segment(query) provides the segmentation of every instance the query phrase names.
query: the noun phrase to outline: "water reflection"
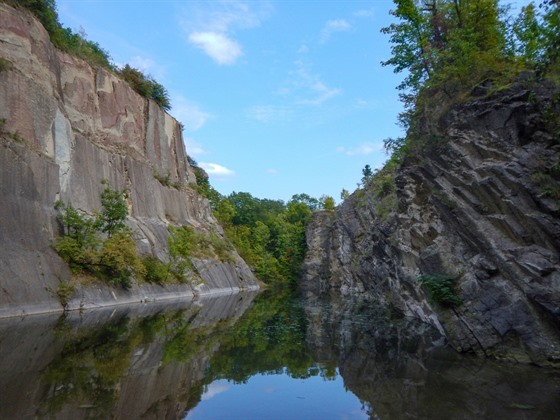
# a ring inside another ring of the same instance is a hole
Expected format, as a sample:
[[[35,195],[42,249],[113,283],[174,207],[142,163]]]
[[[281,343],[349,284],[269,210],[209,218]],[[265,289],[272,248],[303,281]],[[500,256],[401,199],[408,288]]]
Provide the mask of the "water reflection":
[[[90,311],[61,318],[49,316],[0,321],[0,418],[258,418],[353,418],[412,419],[531,418],[556,419],[560,410],[560,372],[528,366],[502,365],[460,356],[445,346],[444,340],[428,326],[406,318],[398,319],[370,302],[360,301],[303,302],[285,293],[264,293],[255,298],[249,293],[161,307],[146,305],[123,309]]]

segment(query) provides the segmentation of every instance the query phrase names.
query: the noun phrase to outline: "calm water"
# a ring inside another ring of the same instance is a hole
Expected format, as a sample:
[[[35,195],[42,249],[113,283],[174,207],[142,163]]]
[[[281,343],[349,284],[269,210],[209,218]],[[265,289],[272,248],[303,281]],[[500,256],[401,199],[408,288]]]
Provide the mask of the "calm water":
[[[40,316],[0,321],[0,419],[50,418],[73,419],[90,418],[237,419],[560,419],[560,372],[541,368],[484,362],[455,354],[433,330],[408,318],[390,321],[387,313],[368,302],[303,302],[289,297],[263,293],[257,296],[246,294],[201,300],[190,304],[147,305],[71,314],[65,317]]]

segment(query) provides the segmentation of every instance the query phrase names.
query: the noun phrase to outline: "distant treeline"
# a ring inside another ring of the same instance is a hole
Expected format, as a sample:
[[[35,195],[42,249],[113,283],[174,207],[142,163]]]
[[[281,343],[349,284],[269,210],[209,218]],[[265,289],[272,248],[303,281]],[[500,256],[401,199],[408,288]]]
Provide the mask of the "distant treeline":
[[[209,200],[215,216],[224,228],[226,235],[246,262],[253,268],[258,278],[266,283],[273,285],[284,284],[291,284],[297,280],[306,252],[305,226],[310,220],[314,211],[321,209],[334,211],[335,201],[331,196],[323,196],[318,199],[305,194],[296,194],[286,203],[281,200],[259,199],[246,192],[233,192],[225,197],[210,186],[206,173],[200,169],[195,161],[189,158],[189,162],[194,169],[197,179],[197,187],[199,194],[206,196]]]
[[[154,101],[167,111],[171,108],[169,97],[167,90],[150,76],[144,74],[139,70],[127,65],[119,69],[113,63],[109,53],[95,42],[86,39],[83,31],[75,33],[69,28],[65,28],[60,24],[56,8],[55,0],[0,0],[14,7],[26,8],[37,17],[49,34],[52,43],[61,50],[67,52],[85,60],[93,66],[103,67],[117,74],[129,83],[133,89],[141,95]]]

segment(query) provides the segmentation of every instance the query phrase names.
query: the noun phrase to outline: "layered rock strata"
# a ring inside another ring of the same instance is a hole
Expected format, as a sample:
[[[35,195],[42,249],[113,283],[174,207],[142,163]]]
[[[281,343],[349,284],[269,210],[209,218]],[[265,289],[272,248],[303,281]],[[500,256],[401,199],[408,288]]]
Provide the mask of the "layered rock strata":
[[[308,295],[363,295],[382,303],[398,314],[417,317],[437,327],[457,350],[504,359],[547,365],[560,365],[560,119],[560,91],[551,84],[533,82],[530,76],[504,90],[492,93],[487,85],[477,88],[469,102],[441,112],[439,118],[427,117],[415,137],[426,146],[403,162],[396,177],[395,208],[386,216],[380,210],[382,201],[374,192],[373,184],[355,193],[333,212],[319,212],[307,230],[308,252],[302,286]],[[456,278],[456,292],[461,303],[451,309],[427,298],[427,289],[417,281],[420,275]]]

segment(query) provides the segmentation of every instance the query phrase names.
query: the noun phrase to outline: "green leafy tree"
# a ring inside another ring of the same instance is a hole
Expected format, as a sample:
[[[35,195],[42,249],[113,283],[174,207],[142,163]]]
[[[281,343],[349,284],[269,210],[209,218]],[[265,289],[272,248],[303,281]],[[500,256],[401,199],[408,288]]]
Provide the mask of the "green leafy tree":
[[[366,186],[368,183],[372,178],[374,174],[369,164],[366,164],[364,168],[362,170],[362,180],[361,178],[362,185]]]
[[[329,196],[322,196],[320,200],[320,204],[323,209],[328,210],[334,210],[335,206],[335,201],[333,197]]]
[[[127,191],[117,191],[110,188],[105,188],[101,194],[101,198],[102,210],[96,222],[101,231],[108,234],[110,236],[117,232],[126,229],[125,221],[128,214],[128,208],[125,200],[128,196]]]

